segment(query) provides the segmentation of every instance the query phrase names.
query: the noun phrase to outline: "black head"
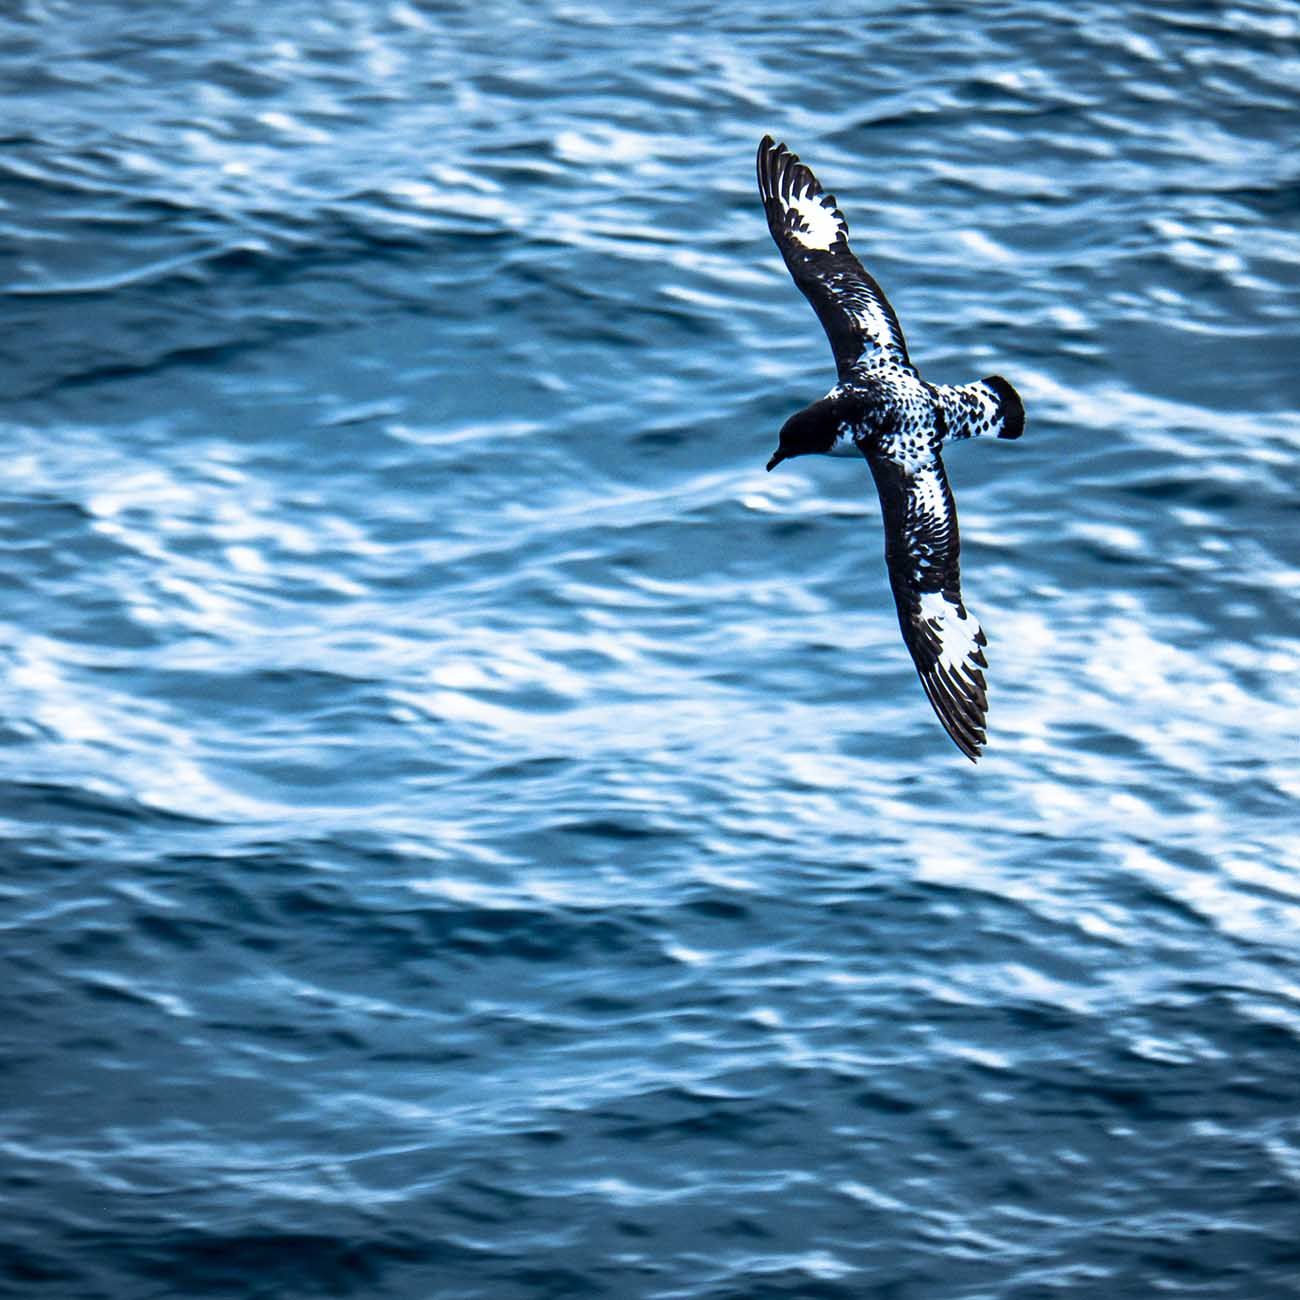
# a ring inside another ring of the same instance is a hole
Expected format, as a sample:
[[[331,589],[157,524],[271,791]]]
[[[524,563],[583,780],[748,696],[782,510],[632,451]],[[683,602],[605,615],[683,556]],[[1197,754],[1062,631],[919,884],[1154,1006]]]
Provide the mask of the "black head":
[[[780,431],[778,448],[766,465],[769,471],[782,461],[799,455],[828,453],[835,442],[838,434],[839,422],[831,398],[822,398],[790,417]]]

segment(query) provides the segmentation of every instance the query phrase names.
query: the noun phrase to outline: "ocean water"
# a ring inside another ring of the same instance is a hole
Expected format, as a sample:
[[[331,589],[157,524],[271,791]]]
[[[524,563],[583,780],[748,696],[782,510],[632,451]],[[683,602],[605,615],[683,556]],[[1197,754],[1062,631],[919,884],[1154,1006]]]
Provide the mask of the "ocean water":
[[[17,0],[0,17],[0,378],[0,738],[0,1294],[34,1300],[356,1296],[372,1300],[1048,1300],[1165,1296],[1273,1300],[1300,1295],[1300,150],[1300,8],[1290,0],[868,5],[495,3]],[[865,464],[810,458],[764,473],[781,421],[832,382],[829,348],[769,238],[753,187],[753,150],[766,131],[804,155],[844,206],[856,251],[889,292],[923,375],[955,384],[1000,371],[1025,395],[1029,427],[1019,443],[963,443],[946,454],[963,522],[965,595],[990,636],[990,747],[973,768],[932,717],[900,638],[882,563],[879,509]]]

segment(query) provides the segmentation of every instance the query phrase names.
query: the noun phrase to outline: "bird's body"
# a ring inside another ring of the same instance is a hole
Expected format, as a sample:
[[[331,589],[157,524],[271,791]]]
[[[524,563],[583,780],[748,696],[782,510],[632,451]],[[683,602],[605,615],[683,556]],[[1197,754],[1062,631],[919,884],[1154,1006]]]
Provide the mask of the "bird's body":
[[[765,136],[758,150],[758,179],[769,226],[796,284],[810,301],[830,339],[839,379],[830,392],[787,420],[767,469],[801,454],[863,455],[871,469],[882,503],[886,561],[903,635],[933,708],[956,744],[974,762],[985,744],[985,635],[963,604],[960,588],[958,519],[939,450],[948,441],[983,435],[1017,438],[1023,430],[1024,409],[1013,387],[998,375],[962,386],[933,385],[922,379],[910,360],[898,320],[882,290],[849,250],[845,219],[808,168],[784,147]]]

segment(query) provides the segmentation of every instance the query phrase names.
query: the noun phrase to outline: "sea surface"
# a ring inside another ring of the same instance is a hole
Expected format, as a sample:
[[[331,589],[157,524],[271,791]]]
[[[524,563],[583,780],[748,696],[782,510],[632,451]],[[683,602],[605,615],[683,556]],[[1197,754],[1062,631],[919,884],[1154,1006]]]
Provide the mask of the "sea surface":
[[[28,1300],[562,1300],[1294,1300],[1300,1290],[1300,13],[1294,0],[946,4],[708,3],[16,0],[0,16],[0,1295]],[[768,131],[807,158],[846,211],[855,250],[889,292],[924,376],[941,383],[1005,374],[1029,410],[1023,440],[962,443],[946,455],[963,522],[964,593],[990,638],[990,747],[972,767],[934,720],[899,636],[867,466],[812,457],[763,472],[782,420],[833,382],[829,347],[768,236],[752,179],[756,142]]]

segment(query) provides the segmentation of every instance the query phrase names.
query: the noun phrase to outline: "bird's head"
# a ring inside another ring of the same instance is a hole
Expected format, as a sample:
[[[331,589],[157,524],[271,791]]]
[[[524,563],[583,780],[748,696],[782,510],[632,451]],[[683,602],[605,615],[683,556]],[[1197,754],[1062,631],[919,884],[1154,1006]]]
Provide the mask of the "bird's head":
[[[822,398],[790,417],[780,430],[778,447],[766,465],[770,472],[780,462],[800,455],[829,453],[837,438],[839,423],[830,398]]]

